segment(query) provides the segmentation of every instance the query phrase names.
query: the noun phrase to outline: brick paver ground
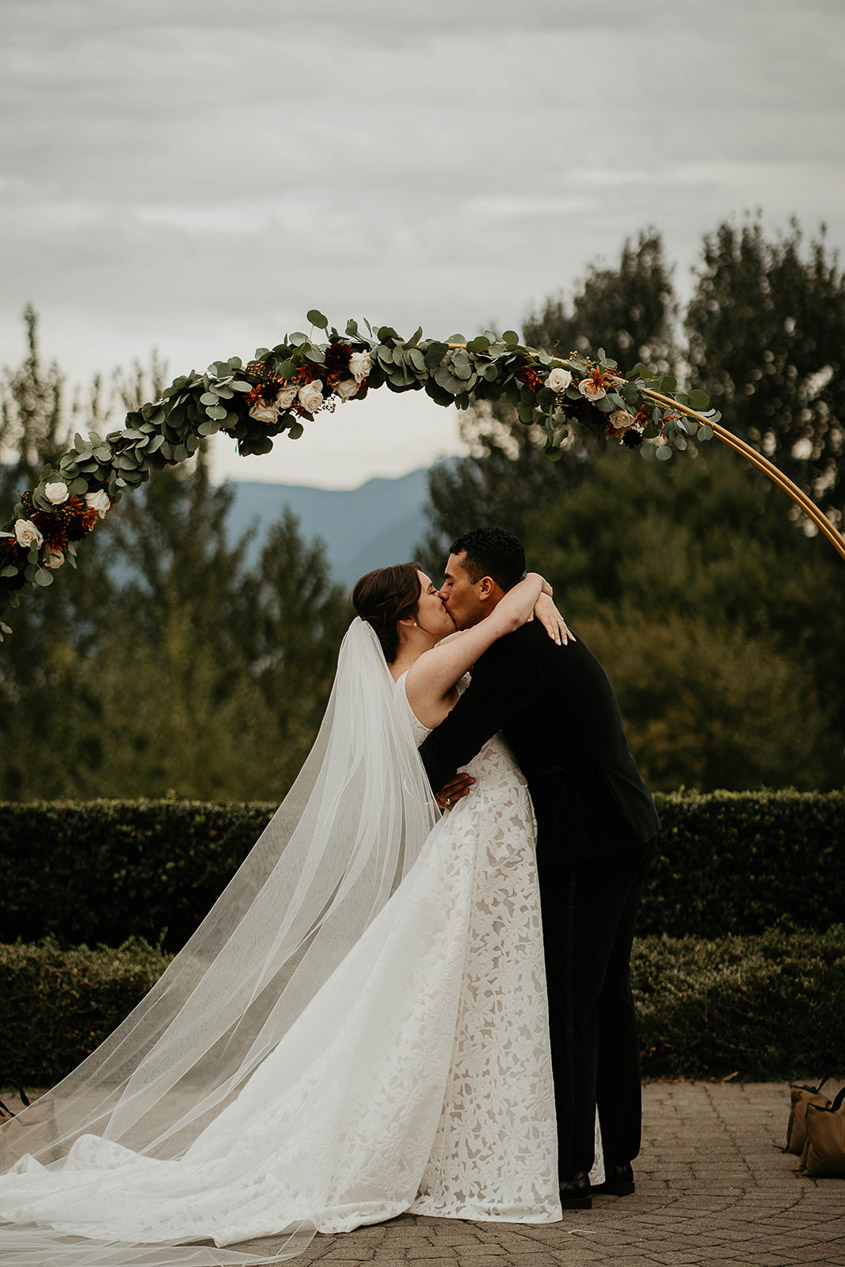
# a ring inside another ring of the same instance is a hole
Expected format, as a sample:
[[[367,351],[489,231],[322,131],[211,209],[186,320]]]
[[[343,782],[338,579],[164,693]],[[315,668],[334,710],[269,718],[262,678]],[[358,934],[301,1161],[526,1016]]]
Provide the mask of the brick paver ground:
[[[654,1083],[645,1085],[643,1150],[636,1165],[637,1192],[626,1198],[595,1196],[592,1211],[567,1211],[562,1222],[547,1226],[477,1223],[408,1216],[340,1236],[316,1236],[296,1267],[357,1267],[365,1264],[377,1267],[543,1267],[560,1264],[566,1267],[752,1267],[845,1267],[845,1179],[814,1180],[797,1175],[797,1157],[782,1152],[789,1109],[787,1084]]]

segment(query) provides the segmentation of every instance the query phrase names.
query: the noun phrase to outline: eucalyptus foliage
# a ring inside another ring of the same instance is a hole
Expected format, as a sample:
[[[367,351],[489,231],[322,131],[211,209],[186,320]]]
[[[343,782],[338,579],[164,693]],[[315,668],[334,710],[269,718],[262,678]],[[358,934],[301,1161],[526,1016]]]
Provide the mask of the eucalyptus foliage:
[[[647,386],[701,411],[709,404],[703,391],[681,394],[672,375],[652,375],[641,362],[622,377],[615,362],[600,348],[595,361],[579,354],[564,358],[521,344],[516,331],[486,332],[467,341],[460,333],[444,341],[425,339],[420,327],[406,340],[390,326],[360,328],[356,320],[349,320],[342,335],[319,310],[310,310],[311,333],[294,332],[273,348],[261,348],[246,366],[238,357],[212,363],[205,372],[178,376],[156,400],[128,413],[124,429],[105,434],[75,435],[73,446],[44,468],[35,488],[23,495],[0,539],[0,609],[15,605],[23,585],[49,586],[64,558],[73,564],[78,541],[95,526],[94,506],[102,517],[117,498],[143,484],[154,469],[179,465],[195,454],[204,440],[221,431],[233,437],[241,454],[269,453],[277,435],[297,439],[314,415],[303,403],[302,388],[315,381],[329,392],[322,404],[332,409],[342,396],[360,398],[382,385],[395,392],[424,391],[436,404],[466,409],[477,401],[510,401],[522,425],[543,428],[545,456],[557,461],[571,434],[598,427],[633,447],[644,438],[655,439],[657,457],[669,456],[671,443],[684,448],[688,433],[703,441],[713,434],[710,427],[646,398]],[[268,400],[267,390],[290,398],[268,418],[259,416],[254,403]],[[353,355],[367,355],[367,373],[357,385],[343,371]],[[554,370],[566,372],[556,377],[557,387],[548,385]]]

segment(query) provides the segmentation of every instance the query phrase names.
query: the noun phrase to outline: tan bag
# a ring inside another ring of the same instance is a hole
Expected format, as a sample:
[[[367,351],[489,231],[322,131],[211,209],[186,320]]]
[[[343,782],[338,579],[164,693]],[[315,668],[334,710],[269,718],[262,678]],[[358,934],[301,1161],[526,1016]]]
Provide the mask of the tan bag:
[[[806,1124],[807,1138],[802,1157],[802,1169],[809,1177],[845,1177],[845,1086],[829,1106],[809,1104],[806,1110]]]
[[[791,1086],[791,1106],[787,1131],[786,1151],[802,1156],[806,1140],[806,1117],[807,1107],[811,1104],[822,1107],[830,1106],[830,1099],[821,1093],[821,1087],[829,1080],[826,1076],[816,1087],[797,1085]]]

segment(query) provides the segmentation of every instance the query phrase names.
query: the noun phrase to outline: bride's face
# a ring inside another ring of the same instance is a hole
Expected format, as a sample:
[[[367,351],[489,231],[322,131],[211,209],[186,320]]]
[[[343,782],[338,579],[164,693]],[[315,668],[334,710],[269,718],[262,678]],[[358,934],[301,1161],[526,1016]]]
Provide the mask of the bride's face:
[[[418,626],[439,639],[455,631],[455,624],[445,607],[434,584],[426,574],[419,570],[420,587],[421,587],[416,619]]]

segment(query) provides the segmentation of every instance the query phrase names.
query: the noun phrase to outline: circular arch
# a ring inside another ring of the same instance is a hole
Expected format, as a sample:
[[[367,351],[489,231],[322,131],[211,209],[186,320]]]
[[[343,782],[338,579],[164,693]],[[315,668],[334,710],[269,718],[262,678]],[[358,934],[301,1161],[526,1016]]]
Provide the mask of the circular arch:
[[[237,357],[215,362],[204,372],[178,376],[159,399],[127,414],[125,428],[105,435],[74,436],[74,445],[43,470],[37,486],[23,494],[0,538],[0,611],[16,604],[25,585],[47,587],[66,560],[74,565],[78,543],[103,519],[119,496],[140,486],[155,468],[178,465],[195,453],[206,438],[221,431],[233,437],[241,455],[268,453],[280,434],[296,440],[317,414],[383,386],[398,393],[422,389],[436,403],[466,409],[474,401],[508,399],[523,424],[543,426],[547,458],[558,460],[571,433],[597,427],[629,449],[650,442],[658,458],[670,457],[673,447],[685,448],[689,437],[699,442],[715,437],[746,459],[788,494],[844,559],[845,540],[809,497],[763,456],[719,424],[720,417],[701,390],[683,394],[670,375],[655,375],[642,363],[624,374],[600,348],[595,360],[575,355],[563,359],[521,344],[515,331],[486,332],[470,340],[455,334],[445,341],[424,339],[421,327],[405,340],[391,327],[348,321],[342,334],[316,309],[307,314],[311,333],[295,332],[271,349],[261,347],[246,365]],[[0,619],[0,638],[10,630]]]

